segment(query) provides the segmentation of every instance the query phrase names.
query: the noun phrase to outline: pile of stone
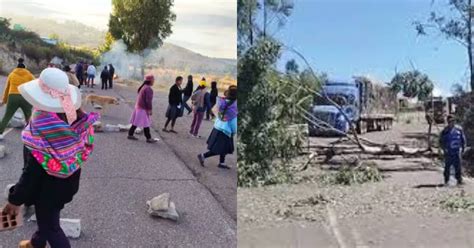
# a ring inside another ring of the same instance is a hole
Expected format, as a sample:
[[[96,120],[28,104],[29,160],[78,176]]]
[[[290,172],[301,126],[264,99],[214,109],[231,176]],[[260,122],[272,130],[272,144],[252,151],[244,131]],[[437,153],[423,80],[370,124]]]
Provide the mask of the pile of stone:
[[[130,129],[131,125],[132,124],[124,125],[120,124],[116,125],[109,124],[105,124],[105,126],[99,121],[98,121],[93,124],[93,126],[95,131],[98,132],[126,132]],[[137,134],[141,134],[143,130],[141,128],[137,128],[135,132]]]
[[[178,221],[179,217],[174,202],[170,202],[170,194],[168,193],[164,193],[160,195],[151,199],[151,200],[146,202],[146,203],[148,207],[148,213],[152,216],[154,216],[169,219],[174,221]]]

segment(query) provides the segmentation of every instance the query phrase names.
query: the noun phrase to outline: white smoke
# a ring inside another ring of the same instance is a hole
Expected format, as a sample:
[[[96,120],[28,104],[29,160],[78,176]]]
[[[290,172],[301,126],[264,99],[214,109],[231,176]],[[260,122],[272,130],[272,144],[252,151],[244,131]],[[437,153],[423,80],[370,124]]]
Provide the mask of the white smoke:
[[[139,79],[141,76],[141,67],[143,63],[144,58],[136,54],[131,53],[127,52],[127,47],[122,40],[117,40],[119,41],[114,42],[110,50],[102,55],[100,60],[102,65],[98,69],[98,74],[106,65],[112,64],[115,69],[115,73],[119,78],[128,79],[133,79],[131,78]]]

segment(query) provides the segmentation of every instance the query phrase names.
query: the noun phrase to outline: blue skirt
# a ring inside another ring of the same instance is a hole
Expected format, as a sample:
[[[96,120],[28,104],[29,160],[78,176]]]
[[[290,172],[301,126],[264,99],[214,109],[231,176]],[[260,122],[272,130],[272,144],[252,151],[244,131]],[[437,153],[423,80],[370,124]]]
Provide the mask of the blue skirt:
[[[234,142],[233,137],[229,137],[224,133],[214,128],[211,133],[207,141],[209,151],[216,154],[232,154],[234,151]]]

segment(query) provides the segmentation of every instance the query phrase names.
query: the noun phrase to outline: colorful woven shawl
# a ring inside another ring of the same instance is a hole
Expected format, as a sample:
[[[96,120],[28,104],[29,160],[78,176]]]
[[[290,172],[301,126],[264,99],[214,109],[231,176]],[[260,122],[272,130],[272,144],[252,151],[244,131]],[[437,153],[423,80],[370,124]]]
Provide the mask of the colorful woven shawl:
[[[228,121],[234,119],[238,114],[237,102],[236,100],[234,101],[228,100],[224,98],[220,98],[219,101],[219,119],[220,117],[222,121]]]
[[[46,112],[47,111],[34,110],[31,121],[22,133],[22,139],[24,144],[47,173],[52,176],[60,178],[67,178],[79,169],[83,163],[88,159],[93,149],[94,136],[94,130],[92,124],[99,119],[99,115],[96,113],[85,114],[71,125],[60,119],[56,113]]]

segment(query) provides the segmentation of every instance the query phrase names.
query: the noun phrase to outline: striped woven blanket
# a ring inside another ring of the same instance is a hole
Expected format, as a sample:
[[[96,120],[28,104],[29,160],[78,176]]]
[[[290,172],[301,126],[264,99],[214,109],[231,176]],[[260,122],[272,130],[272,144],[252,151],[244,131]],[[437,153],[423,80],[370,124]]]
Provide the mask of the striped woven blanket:
[[[80,168],[83,163],[88,159],[93,150],[94,132],[92,124],[99,119],[98,113],[91,113],[82,115],[71,125],[64,121],[55,113],[37,110],[34,110],[33,114],[29,123],[22,133],[22,139],[24,144],[32,153],[35,158],[46,171],[49,175],[61,178],[67,178]]]

